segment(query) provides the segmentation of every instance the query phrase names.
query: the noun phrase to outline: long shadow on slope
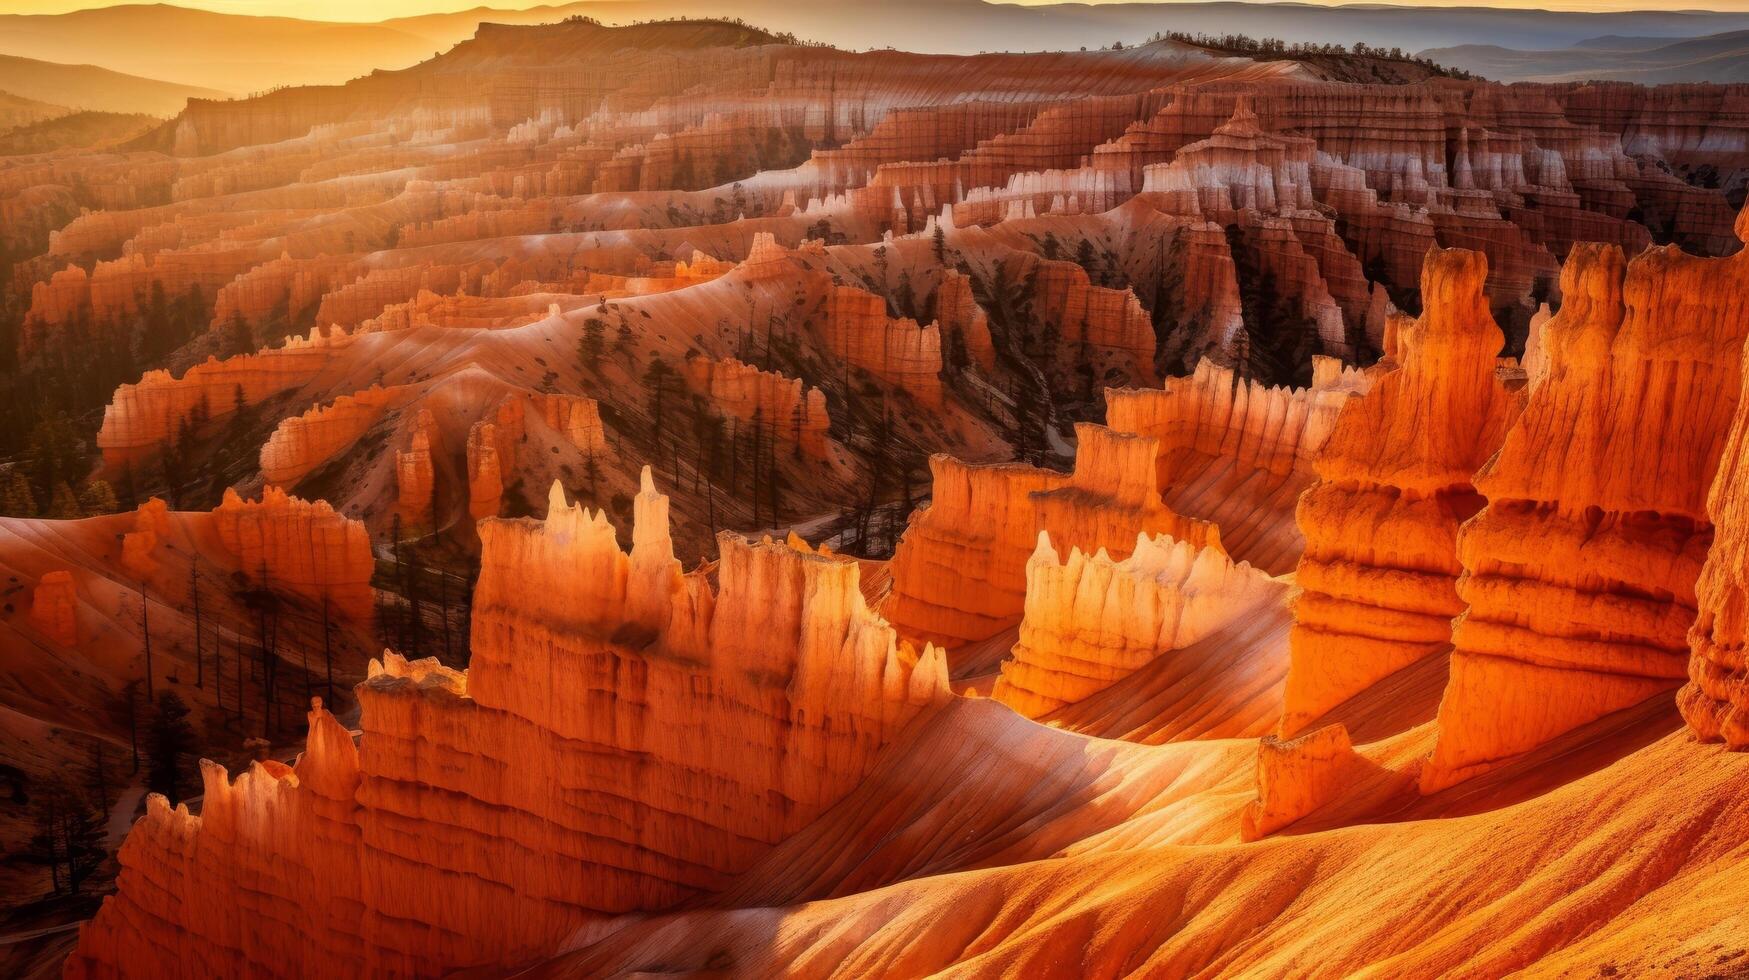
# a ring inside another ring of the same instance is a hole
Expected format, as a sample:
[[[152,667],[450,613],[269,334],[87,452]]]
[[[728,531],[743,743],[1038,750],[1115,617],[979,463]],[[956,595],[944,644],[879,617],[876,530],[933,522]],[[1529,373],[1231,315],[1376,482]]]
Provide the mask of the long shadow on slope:
[[[1291,596],[1185,648],[1160,655],[1139,670],[1083,700],[1062,707],[1040,719],[1047,724],[1092,736],[1153,745],[1197,739],[1254,738],[1271,732],[1279,719],[1288,660],[1287,637],[1292,623]]]
[[[1012,864],[1047,858],[1094,834],[1216,788],[1243,796],[1251,778],[1251,745],[1237,740],[1190,745],[1146,746],[1102,740],[1038,725],[993,700],[959,698],[918,725],[883,753],[882,760],[858,788],[810,825],[778,846],[725,891],[701,903],[720,908],[768,907],[857,893],[900,881],[967,869]],[[1232,814],[1204,805],[1188,810],[1173,829],[1188,842],[1229,836]]]

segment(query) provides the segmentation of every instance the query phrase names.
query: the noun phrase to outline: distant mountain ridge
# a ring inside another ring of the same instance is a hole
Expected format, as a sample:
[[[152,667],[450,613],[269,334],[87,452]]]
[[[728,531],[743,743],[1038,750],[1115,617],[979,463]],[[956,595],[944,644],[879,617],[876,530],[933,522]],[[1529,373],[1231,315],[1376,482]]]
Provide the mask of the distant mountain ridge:
[[[732,13],[762,28],[848,48],[893,47],[919,52],[968,54],[988,50],[1060,50],[1137,43],[1156,33],[1171,31],[1275,37],[1290,42],[1366,44],[1409,51],[1495,43],[1505,37],[1526,48],[1562,49],[1600,37],[1684,39],[1749,28],[1749,12],[1655,11],[1593,13],[1465,7],[1418,8],[1380,5],[1323,6],[1299,3],[1198,2],[1018,5],[969,0],[822,0],[800,5],[789,0],[743,0]],[[403,69],[472,36],[480,23],[536,24],[582,14],[611,23],[682,17],[722,17],[721,0],[588,0],[521,11],[484,7],[365,23],[341,23],[215,13],[164,5],[127,5],[56,15],[0,15],[0,52],[64,63],[92,63],[125,72],[241,94],[292,84],[333,84],[380,69]]]
[[[0,89],[22,96],[76,109],[118,113],[169,116],[181,111],[189,98],[224,98],[230,93],[220,90],[188,86],[118,72],[89,64],[62,64],[0,53]]]
[[[1730,83],[1749,80],[1749,30],[1738,30],[1694,38],[1674,39],[1611,36],[1587,39],[1569,47],[1550,50],[1523,50],[1490,45],[1469,45],[1430,49],[1421,53],[1443,64],[1459,67],[1502,81],[1573,81],[1596,80],[1627,81],[1650,85],[1686,82]]]

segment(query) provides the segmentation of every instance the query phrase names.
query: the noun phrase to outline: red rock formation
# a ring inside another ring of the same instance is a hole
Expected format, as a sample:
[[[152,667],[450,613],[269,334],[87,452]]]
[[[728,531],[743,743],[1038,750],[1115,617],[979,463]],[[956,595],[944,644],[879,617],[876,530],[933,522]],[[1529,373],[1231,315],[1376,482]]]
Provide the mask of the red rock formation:
[[[1090,556],[1075,547],[1063,563],[1050,542],[1049,532],[1040,531],[1037,548],[1027,563],[1025,601],[1018,642],[1003,666],[991,696],[1033,719],[1085,698],[1163,656],[1193,644],[1280,598],[1281,589],[1262,573],[1231,559],[1215,547],[1198,548],[1166,536],[1139,536],[1127,557],[1116,562],[1102,549]]]
[[[1159,441],[1158,480],[1169,508],[1220,525],[1225,550],[1275,575],[1292,570],[1305,544],[1291,518],[1298,495],[1316,479],[1311,463],[1331,432],[1344,403],[1371,385],[1371,373],[1344,368],[1331,358],[1314,357],[1313,385],[1305,389],[1274,388],[1203,360],[1191,377],[1168,379],[1163,389],[1107,389],[1107,418],[1114,429],[1145,435]]]
[[[63,570],[46,572],[38,582],[32,594],[30,616],[32,626],[61,647],[74,647],[78,642],[77,602],[74,582],[70,572]]]
[[[435,477],[432,456],[432,441],[436,423],[429,410],[422,409],[415,420],[407,449],[396,451],[397,511],[403,523],[409,527],[429,527],[433,519],[432,508]]]
[[[307,502],[269,486],[259,501],[245,501],[233,490],[227,490],[223,502],[211,514],[220,543],[236,558],[238,567],[253,584],[261,588],[282,590],[327,602],[339,614],[366,623],[372,615],[373,595],[370,584],[375,564],[363,523],[345,519],[323,501]]]
[[[131,577],[139,581],[148,578],[158,569],[158,563],[153,555],[161,539],[169,530],[167,503],[159,498],[153,498],[138,506],[134,519],[134,530],[124,534],[122,542],[122,567]]]
[[[994,372],[996,363],[995,350],[991,339],[987,316],[974,299],[971,278],[952,270],[945,273],[935,297],[937,320],[943,333],[957,334],[969,358],[986,372]]]
[[[312,711],[309,748],[293,768],[265,761],[230,783],[221,768],[207,764],[204,812],[172,811],[157,797],[123,849],[120,887],[84,932],[68,970],[74,976],[118,970],[167,943],[186,944],[214,972],[431,972],[524,961],[550,951],[598,913],[660,907],[717,888],[848,791],[905,725],[949,697],[942,655],[905,646],[861,599],[856,562],[725,536],[715,595],[704,574],[682,575],[665,531],[666,499],[650,488],[646,469],[631,555],[620,551],[604,515],[566,505],[557,487],[546,522],[486,520],[469,672],[385,654],[361,689],[363,735],[357,744],[319,705]],[[265,915],[291,918],[296,928],[256,930]]]
[[[1292,823],[1337,798],[1355,782],[1360,771],[1360,759],[1354,751],[1347,730],[1341,724],[1332,724],[1287,741],[1270,734],[1259,741],[1257,767],[1258,797],[1247,805],[1242,815],[1241,838],[1247,841],[1256,841]]]
[[[821,339],[824,346],[844,363],[861,368],[910,393],[925,405],[940,405],[942,398],[939,375],[942,366],[940,328],[936,325],[921,326],[911,319],[888,319],[883,299],[851,286],[840,286],[829,292]]]
[[[1196,547],[1220,547],[1217,527],[1176,514],[1161,503],[1153,465],[1158,450],[1154,439],[1117,433],[1098,425],[1078,425],[1079,448],[1073,474],[1061,474],[1020,464],[970,465],[941,455],[930,458],[933,486],[931,504],[913,514],[892,561],[893,590],[881,610],[904,633],[953,648],[996,635],[1021,621],[1026,591],[1026,568],[1040,531],[1048,531],[1065,545],[1125,558],[1141,533],[1169,534]]]
[[[1749,560],[1749,519],[1745,513],[1745,464],[1749,459],[1749,400],[1740,396],[1718,470],[1707,499],[1707,515],[1713,526],[1713,539],[1696,587],[1698,615],[1687,636],[1692,651],[1688,664],[1688,680],[1676,700],[1690,728],[1705,742],[1721,741],[1734,751],[1749,748],[1749,670],[1743,653],[1749,642],[1749,625],[1745,621],[1745,595],[1749,590],[1744,576]]]
[[[1319,479],[1300,499],[1297,519],[1307,545],[1296,576],[1304,591],[1296,603],[1291,662],[1281,732],[1294,735],[1343,701],[1390,674],[1437,651],[1450,641],[1450,620],[1464,609],[1457,593],[1457,526],[1483,506],[1470,477],[1499,445],[1517,409],[1516,400],[1495,375],[1495,356],[1502,342],[1483,293],[1487,262],[1479,253],[1456,250],[1430,251],[1421,283],[1426,309],[1421,319],[1400,324],[1385,370],[1365,395],[1347,401],[1315,464]]]
[[[1614,246],[1576,246],[1564,272],[1562,311],[1542,327],[1545,372],[1498,454],[1475,477],[1489,506],[1464,528],[1457,547],[1465,572],[1459,591],[1469,608],[1457,626],[1451,678],[1440,708],[1440,741],[1422,775],[1423,791],[1432,792],[1475,775],[1570,729],[1672,687],[1687,675],[1689,629],[1697,614],[1696,583],[1714,534],[1706,502],[1726,444],[1741,380],[1740,352],[1749,329],[1740,300],[1749,258],[1704,259],[1656,248],[1627,263]]]
[[[179,379],[165,370],[148,371],[137,383],[121,385],[107,408],[96,440],[107,467],[132,463],[158,450],[174,438],[182,422],[202,414],[209,418],[222,418],[234,409],[239,388],[244,405],[254,405],[274,394],[306,383],[322,368],[335,348],[344,347],[352,339],[343,334],[324,336],[313,331],[308,338],[293,338],[283,347],[219,361],[215,357],[188,369]]]
[[[270,484],[285,487],[293,486],[306,475],[355,442],[379,420],[394,402],[406,397],[405,391],[374,386],[364,391],[337,399],[332,404],[283,420],[260,450],[260,466],[263,478]]]
[[[760,418],[776,434],[815,458],[824,458],[827,454],[829,420],[824,392],[817,388],[805,388],[801,380],[786,378],[779,373],[763,371],[734,359],[719,361],[694,356],[685,362],[684,371],[688,384],[725,413],[745,421]]]
[[[466,443],[468,510],[471,519],[475,521],[498,516],[502,505],[502,495],[504,490],[503,466],[498,449],[498,428],[491,422],[479,421],[470,428]]]

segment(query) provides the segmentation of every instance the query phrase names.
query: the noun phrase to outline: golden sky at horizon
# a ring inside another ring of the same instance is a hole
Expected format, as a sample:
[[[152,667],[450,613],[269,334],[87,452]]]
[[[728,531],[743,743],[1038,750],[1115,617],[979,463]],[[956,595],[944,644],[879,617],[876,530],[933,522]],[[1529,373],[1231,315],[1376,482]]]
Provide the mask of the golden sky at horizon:
[[[177,5],[236,14],[297,17],[314,20],[368,22],[427,13],[465,10],[483,6],[504,9],[562,5],[567,0],[177,0]],[[1303,3],[1330,5],[1359,2],[1428,7],[1473,6],[1571,11],[1605,11],[1678,9],[1738,12],[1749,11],[1749,0],[1697,0],[1690,2],[1663,0],[1297,0]],[[0,13],[49,14],[151,0],[0,0]],[[721,5],[726,16],[734,13],[738,5],[730,0]],[[1057,0],[1004,0],[1025,5],[1053,2]],[[1083,2],[1131,2],[1135,0],[1079,0]]]

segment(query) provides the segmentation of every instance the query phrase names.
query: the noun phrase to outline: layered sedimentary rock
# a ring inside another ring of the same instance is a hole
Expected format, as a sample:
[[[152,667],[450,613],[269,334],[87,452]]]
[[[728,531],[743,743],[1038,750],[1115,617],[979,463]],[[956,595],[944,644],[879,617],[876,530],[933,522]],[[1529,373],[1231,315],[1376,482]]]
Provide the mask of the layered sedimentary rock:
[[[665,528],[667,501],[650,486],[647,469],[630,555],[620,550],[604,514],[567,505],[556,486],[547,520],[486,521],[468,672],[386,654],[360,689],[363,733],[357,744],[319,706],[311,712],[310,747],[294,767],[260,762],[234,782],[209,763],[201,816],[153,802],[123,851],[120,888],[86,929],[68,971],[76,976],[121,969],[169,943],[186,945],[207,971],[303,975],[335,972],[420,973],[515,963],[545,954],[600,913],[656,908],[714,890],[844,794],[909,722],[949,697],[943,656],[904,645],[862,600],[855,561],[725,535],[714,593],[704,573],[682,575]],[[293,925],[260,930],[265,918]]]
[[[1149,436],[1159,440],[1162,483],[1171,482],[1175,454],[1187,451],[1229,458],[1280,475],[1308,471],[1333,430],[1344,404],[1371,385],[1367,376],[1331,357],[1313,358],[1313,384],[1303,389],[1264,385],[1204,359],[1190,376],[1167,379],[1160,389],[1136,388],[1114,389],[1107,391],[1107,420],[1112,429]]]
[[[878,297],[857,288],[846,286],[834,288],[828,297],[822,335],[823,344],[846,364],[857,366],[908,391],[925,405],[939,405],[942,398],[939,376],[942,363],[940,328],[934,323],[924,326],[909,318],[889,319],[884,302]]]
[[[284,487],[294,485],[305,476],[354,443],[378,421],[393,403],[405,397],[405,392],[376,386],[356,394],[337,399],[331,404],[282,421],[259,452],[262,477],[269,483]]]
[[[1287,388],[1240,377],[1236,371],[1202,360],[1192,376],[1168,379],[1161,389],[1107,389],[1107,419],[1114,429],[1150,436],[1159,442],[1158,481],[1169,507],[1219,525],[1226,551],[1276,575],[1292,570],[1304,545],[1291,517],[1297,497],[1315,478],[1312,461],[1327,439],[1345,402],[1368,389],[1376,372],[1345,368],[1332,358],[1314,357],[1311,387]]]
[[[499,515],[504,488],[502,460],[498,448],[498,432],[494,423],[482,421],[474,424],[469,430],[466,446],[468,513],[474,521]]]
[[[1691,650],[1686,683],[1676,700],[1690,728],[1705,742],[1721,741],[1732,750],[1749,749],[1749,663],[1744,656],[1749,644],[1749,625],[1744,616],[1749,586],[1744,574],[1749,565],[1749,513],[1745,513],[1749,455],[1749,400],[1740,396],[1717,474],[1707,498],[1707,515],[1713,526],[1713,538],[1695,590],[1698,614],[1687,635]]]
[[[988,316],[976,302],[970,277],[950,270],[944,276],[935,296],[937,321],[944,332],[958,337],[971,361],[987,372],[995,371],[996,355],[989,329]]]
[[[397,496],[397,512],[404,525],[412,527],[426,527],[432,519],[432,503],[435,480],[432,455],[432,441],[435,423],[430,411],[422,409],[415,419],[407,450],[396,449],[395,464]]]
[[[1421,278],[1426,311],[1418,321],[1399,320],[1387,365],[1368,393],[1347,401],[1314,464],[1320,479],[1300,497],[1296,520],[1307,544],[1296,575],[1303,592],[1297,602],[1282,734],[1293,735],[1353,694],[1450,643],[1452,618],[1464,610],[1455,585],[1461,572],[1456,545],[1458,526],[1484,505],[1471,477],[1499,446],[1517,410],[1517,399],[1496,376],[1496,357],[1502,341],[1483,292],[1487,261],[1479,252],[1433,250]]]
[[[235,558],[244,576],[258,588],[287,591],[330,604],[337,612],[363,622],[371,618],[373,594],[369,583],[375,567],[364,525],[339,515],[324,501],[306,501],[269,486],[258,501],[245,501],[233,490],[227,490],[223,502],[211,514],[219,540]]]
[[[1564,306],[1540,331],[1546,366],[1519,421],[1474,481],[1489,505],[1465,527],[1457,546],[1465,572],[1458,591],[1469,607],[1457,625],[1451,677],[1439,712],[1440,740],[1421,778],[1428,792],[1459,782],[1579,725],[1673,687],[1688,675],[1689,633],[1700,606],[1695,587],[1715,535],[1707,503],[1731,429],[1741,385],[1741,349],[1749,327],[1742,300],[1749,258],[1704,259],[1661,247],[1627,262],[1613,246],[1575,246],[1564,271]]]
[[[1166,536],[1139,535],[1126,558],[1114,560],[1103,548],[1090,555],[1074,547],[1064,562],[1052,546],[1048,530],[1039,532],[1037,548],[1026,565],[1026,593],[1018,640],[1009,659],[1005,660],[991,696],[1033,719],[1067,704],[1080,701],[1160,657],[1191,645],[1280,597],[1281,588],[1262,573],[1212,547],[1199,548]]]

